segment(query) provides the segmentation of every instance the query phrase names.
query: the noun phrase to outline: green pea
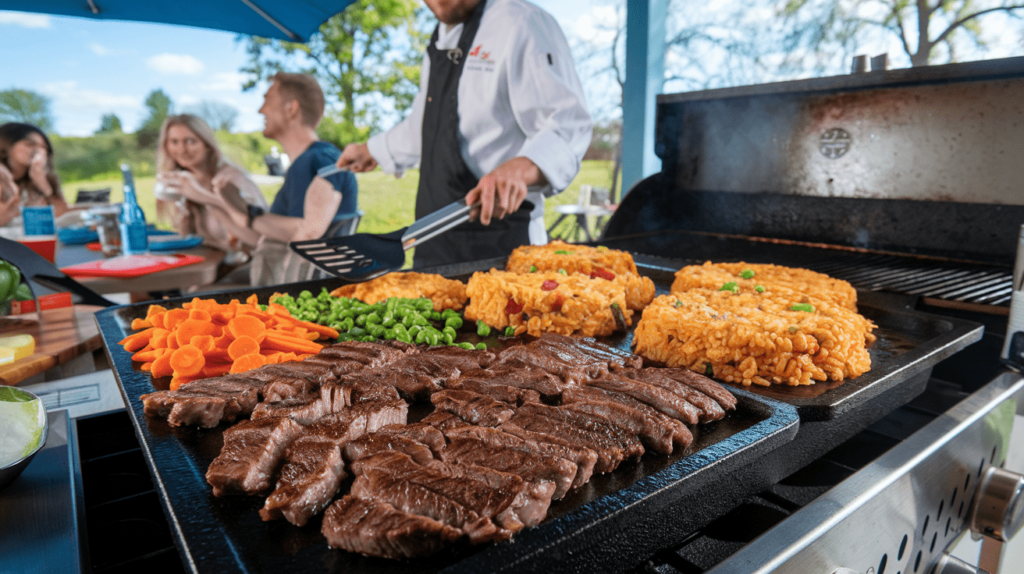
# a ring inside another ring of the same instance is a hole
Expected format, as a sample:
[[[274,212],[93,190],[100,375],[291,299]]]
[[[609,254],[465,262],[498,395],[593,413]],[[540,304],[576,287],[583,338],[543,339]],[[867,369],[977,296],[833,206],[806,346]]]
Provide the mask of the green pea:
[[[455,316],[457,317],[452,317],[448,319],[445,323],[446,327],[450,327],[454,329],[458,329],[463,326],[463,322],[462,318]]]
[[[482,337],[490,336],[491,332],[491,328],[483,322],[478,320],[477,323],[477,334]]]
[[[407,331],[410,336],[415,338],[422,330],[422,326],[417,326],[413,325],[415,326],[409,327]],[[405,327],[399,323],[403,328],[404,329]]]
[[[382,320],[381,325],[387,328],[389,328],[393,327],[397,324],[398,324],[393,317],[386,317]]]
[[[440,312],[435,310],[435,311],[430,312],[428,318],[433,321],[440,321],[442,317],[442,316]]]
[[[755,291],[759,293],[763,293],[765,291],[765,287],[761,285],[755,285]]]
[[[505,328],[504,336],[508,337],[516,335],[515,334],[515,327],[511,326],[509,326]]]
[[[754,277],[755,276],[755,272],[753,270],[749,269],[744,269],[746,270],[741,271],[740,276],[741,278],[746,279],[750,279]]]
[[[720,287],[719,291],[730,291],[734,293],[739,293],[739,288],[737,282],[726,282]]]
[[[377,340],[375,336],[369,335],[365,335],[367,336],[360,337],[359,341],[364,342],[374,342]]]
[[[397,338],[397,333],[395,329],[391,328],[392,329],[387,329],[384,334],[384,338],[387,340],[393,340]]]
[[[312,298],[312,294],[311,292],[307,290],[302,290],[299,295],[299,299],[307,299]]]
[[[395,339],[408,344],[413,344],[413,339],[409,336],[408,332],[404,334],[398,334]]]
[[[351,336],[347,333],[339,333],[339,335],[337,339],[338,342],[346,342],[350,340],[351,340]]]
[[[362,336],[367,335],[366,329],[357,326],[352,328],[348,331],[350,335],[358,337]]]
[[[431,332],[427,334],[427,342],[430,346],[434,346],[438,345],[440,338],[436,332]]]
[[[529,270],[530,273],[534,273],[538,270],[537,269],[536,265],[531,265],[530,269]]]
[[[453,334],[449,333],[445,332],[447,333],[444,333],[442,338],[444,343],[447,345],[451,345],[454,343],[455,337]]]
[[[382,320],[379,314],[374,312],[367,315],[366,320],[366,324],[381,324]]]
[[[347,317],[340,322],[341,327],[346,331],[351,331],[354,326],[354,321],[351,317]]]
[[[441,313],[441,317],[447,320],[449,318],[454,317],[458,317],[459,313],[451,309],[446,309]]]
[[[795,304],[790,307],[790,311],[800,311],[804,312],[813,313],[815,310],[814,306],[808,303],[798,303],[800,304]]]
[[[474,348],[477,350],[487,350],[487,346],[484,342],[480,342],[476,344]],[[470,343],[465,343],[468,344]]]
[[[398,334],[406,334],[409,332],[404,326],[399,323],[394,326],[395,333]]]
[[[418,316],[414,314],[408,314],[403,318],[401,322],[404,326],[408,328],[414,325],[414,321]]]
[[[386,333],[387,329],[378,324],[372,324],[367,329],[370,334],[376,337],[381,337]]]
[[[355,320],[355,324],[361,327],[365,326],[367,323],[367,315],[363,314],[356,316]]]
[[[450,335],[454,339],[457,335],[456,331],[453,328],[449,327],[445,327],[442,331],[443,336],[444,335]]]
[[[425,330],[421,330],[415,334],[414,340],[416,344],[422,344],[427,342],[427,333]]]
[[[412,322],[413,325],[426,326],[430,325],[430,323],[424,316],[417,314],[412,316],[413,317]]]
[[[422,298],[415,301],[415,305],[417,310],[422,313],[428,313],[433,311],[433,303],[430,299],[426,298]]]

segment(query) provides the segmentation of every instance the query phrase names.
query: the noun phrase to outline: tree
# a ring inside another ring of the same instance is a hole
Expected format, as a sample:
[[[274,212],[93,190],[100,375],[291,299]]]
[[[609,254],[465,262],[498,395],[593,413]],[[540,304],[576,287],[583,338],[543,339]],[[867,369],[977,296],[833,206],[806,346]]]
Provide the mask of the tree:
[[[45,132],[52,131],[54,124],[50,108],[50,99],[44,95],[28,90],[14,88],[0,91],[0,123],[9,122],[20,122],[35,125]]]
[[[149,114],[137,132],[138,139],[140,147],[147,147],[156,141],[161,127],[165,119],[171,112],[172,106],[172,102],[169,96],[161,89],[157,89],[150,92],[145,101],[145,105],[149,111]]]
[[[427,37],[425,11],[417,0],[360,0],[347,9],[327,20],[306,44],[286,42],[256,37],[246,38],[246,50],[250,61],[240,70],[250,76],[242,89],[247,90],[279,71],[312,73],[319,79],[329,102],[339,106],[335,113],[326,114],[333,120],[330,133],[353,134],[379,129],[382,118],[396,115],[409,107],[418,89],[420,64]]]
[[[802,44],[815,51],[826,50],[830,44],[847,49],[873,30],[880,30],[895,36],[914,67],[928,65],[944,55],[946,61],[957,61],[959,48],[967,43],[983,49],[986,44],[981,23],[989,16],[1000,13],[1020,18],[1024,4],[1003,0],[851,0],[832,2],[812,2],[808,0],[788,0],[780,11],[788,22],[799,23],[787,36],[787,43],[791,48]]]
[[[223,102],[208,100],[204,100],[197,104],[184,109],[187,113],[191,113],[203,119],[214,130],[226,131],[230,132],[233,128],[239,114],[239,111],[233,106]]]
[[[97,134],[110,133],[122,133],[123,131],[121,120],[119,118],[116,114],[111,113],[109,114],[104,114],[101,119],[101,125],[95,133]]]

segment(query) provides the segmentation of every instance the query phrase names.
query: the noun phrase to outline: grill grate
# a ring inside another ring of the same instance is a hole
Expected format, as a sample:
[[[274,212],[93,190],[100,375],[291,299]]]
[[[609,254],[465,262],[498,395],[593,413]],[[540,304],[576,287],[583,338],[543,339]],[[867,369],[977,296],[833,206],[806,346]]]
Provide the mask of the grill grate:
[[[929,298],[984,305],[1008,307],[1012,290],[1012,271],[1000,267],[968,263],[915,259],[884,255],[838,253],[828,261],[818,263],[812,266],[814,270],[848,281],[858,288],[874,291],[892,291]]]

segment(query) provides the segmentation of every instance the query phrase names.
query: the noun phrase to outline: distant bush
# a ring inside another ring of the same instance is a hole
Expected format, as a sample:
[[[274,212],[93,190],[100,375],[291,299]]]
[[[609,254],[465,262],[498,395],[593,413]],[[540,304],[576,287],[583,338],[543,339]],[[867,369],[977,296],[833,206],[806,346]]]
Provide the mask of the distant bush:
[[[154,175],[156,170],[156,143],[154,138],[145,138],[149,145],[141,145],[137,134],[113,132],[84,137],[69,137],[53,136],[55,167],[62,181],[85,181],[120,177],[119,167],[121,163],[129,163],[135,175],[141,177]],[[259,132],[249,133],[216,132],[216,137],[222,151],[228,159],[251,173],[265,174],[267,170],[263,157],[277,143],[262,136]]]

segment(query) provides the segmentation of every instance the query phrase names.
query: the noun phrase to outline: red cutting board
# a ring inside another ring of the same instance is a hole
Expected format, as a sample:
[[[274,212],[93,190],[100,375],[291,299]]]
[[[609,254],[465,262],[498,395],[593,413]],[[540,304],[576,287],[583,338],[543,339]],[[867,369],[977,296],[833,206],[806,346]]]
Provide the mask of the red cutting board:
[[[147,254],[139,255],[122,256],[79,264],[62,268],[63,272],[72,277],[104,277],[131,278],[204,261],[203,257],[195,255],[176,254],[172,255],[158,255]]]

